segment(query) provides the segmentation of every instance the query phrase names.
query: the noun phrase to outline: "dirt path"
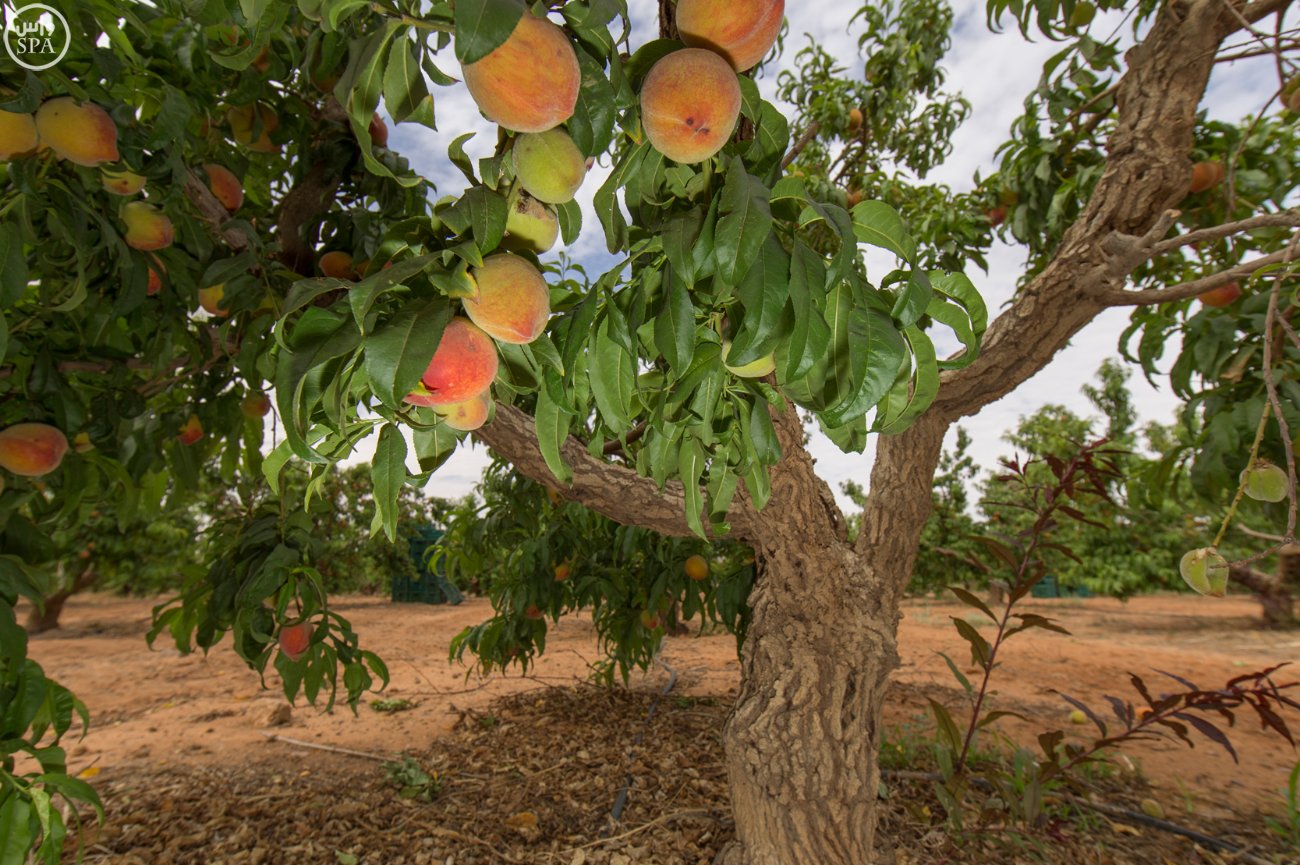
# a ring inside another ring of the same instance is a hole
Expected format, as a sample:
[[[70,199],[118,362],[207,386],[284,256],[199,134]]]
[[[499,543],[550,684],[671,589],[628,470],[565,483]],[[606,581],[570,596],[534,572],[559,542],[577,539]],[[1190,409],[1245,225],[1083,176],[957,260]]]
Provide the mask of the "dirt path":
[[[489,616],[488,603],[476,598],[458,607],[395,605],[377,599],[343,598],[336,608],[351,619],[365,646],[383,655],[394,677],[385,699],[403,698],[418,704],[408,712],[379,713],[364,705],[356,718],[343,706],[326,715],[299,705],[288,725],[267,729],[265,720],[285,702],[277,689],[265,690],[226,645],[208,655],[182,656],[171,646],[150,653],[143,643],[153,601],[89,595],[69,602],[62,630],[33,638],[31,655],[86,701],[95,723],[85,741],[69,744],[73,772],[94,765],[104,780],[123,776],[134,767],[329,764],[330,757],[268,740],[265,733],[381,754],[426,747],[431,739],[447,733],[466,710],[483,713],[497,697],[581,680],[596,655],[595,632],[586,617],[570,616],[551,628],[546,653],[529,677],[466,678],[464,668],[447,663],[447,645],[456,632]],[[1160,596],[1121,603],[1109,600],[1033,602],[1028,609],[1059,619],[1074,635],[1028,632],[1012,641],[996,689],[995,708],[1015,709],[1034,721],[1003,726],[1003,732],[1026,744],[1049,725],[1082,734],[1085,729],[1067,724],[1068,706],[1050,690],[1059,689],[1101,709],[1105,693],[1133,699],[1126,673],[1139,672],[1157,692],[1164,686],[1156,669],[1174,672],[1207,687],[1249,671],[1300,657],[1300,633],[1256,630],[1256,606],[1246,598],[1217,601]],[[1199,813],[1210,813],[1229,803],[1239,810],[1273,806],[1297,755],[1284,741],[1262,734],[1255,718],[1242,716],[1231,736],[1242,757],[1238,768],[1220,748],[1202,739],[1194,751],[1172,744],[1147,745],[1131,753],[1135,762],[1174,801],[1189,801]],[[907,605],[900,635],[903,664],[890,703],[889,724],[929,733],[928,696],[958,709],[960,693],[938,652],[945,651],[970,673],[969,652],[947,619],[965,608],[916,600]],[[667,639],[662,657],[680,673],[679,690],[688,695],[727,697],[738,684],[734,639],[723,635]],[[658,669],[633,681],[633,687],[659,687],[665,674]]]

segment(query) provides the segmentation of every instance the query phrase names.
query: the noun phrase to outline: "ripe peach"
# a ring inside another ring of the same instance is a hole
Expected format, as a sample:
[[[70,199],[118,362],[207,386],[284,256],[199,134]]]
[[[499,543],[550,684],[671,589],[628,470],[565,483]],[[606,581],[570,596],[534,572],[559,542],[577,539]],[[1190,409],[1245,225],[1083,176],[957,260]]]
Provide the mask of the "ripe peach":
[[[198,297],[200,306],[211,315],[218,317],[225,317],[230,315],[230,310],[222,305],[224,298],[224,283],[198,289]]]
[[[559,221],[554,211],[522,190],[518,190],[510,197],[505,237],[502,244],[505,248],[523,251],[529,250],[539,254],[550,250],[559,238]]]
[[[157,208],[144,202],[135,201],[127,204],[121,209],[121,216],[127,227],[124,238],[127,245],[137,250],[148,251],[161,249],[171,245],[174,238],[174,228],[169,218]]]
[[[311,626],[307,623],[298,623],[282,627],[278,637],[278,643],[281,651],[292,661],[297,661],[305,654],[310,645],[312,633]]]
[[[849,111],[849,121],[848,132],[855,133],[861,129],[864,121],[864,115],[860,108],[854,108]]]
[[[1005,221],[1007,213],[1007,209],[1000,205],[987,211],[986,216],[992,226],[996,227],[1000,225]]]
[[[515,142],[512,154],[516,173],[521,186],[536,199],[549,204],[562,204],[572,200],[586,176],[586,160],[569,135],[562,129],[555,128],[541,133],[520,135]]]
[[[490,256],[472,274],[477,284],[474,294],[463,299],[463,304],[470,319],[492,337],[503,342],[518,344],[531,343],[543,332],[550,313],[548,286],[538,269],[524,258],[506,253]]]
[[[528,605],[523,614],[524,618],[532,620],[540,620],[544,618],[545,614],[540,608],[535,605]]]
[[[486,391],[496,376],[499,360],[491,337],[468,319],[456,317],[449,322],[443,332],[434,355],[421,380],[426,392],[414,394],[428,401],[420,402],[408,397],[408,401],[418,404],[439,406],[462,402]]]
[[[254,419],[265,417],[271,409],[271,402],[265,394],[259,393],[251,393],[242,400],[240,406],[241,413],[247,418]]]
[[[663,627],[663,619],[657,611],[647,609],[641,611],[639,618],[642,625],[646,630],[653,631]]]
[[[279,116],[268,106],[257,103],[251,105],[237,106],[230,108],[226,115],[234,140],[257,152],[272,153],[279,152],[280,146],[272,142],[270,135],[279,127]]]
[[[1285,99],[1286,106],[1292,113],[1300,114],[1300,87],[1294,87]]]
[[[123,196],[132,196],[140,192],[146,184],[146,178],[142,176],[126,170],[118,171],[113,171],[106,169],[101,169],[102,182],[104,189],[113,194]]]
[[[150,255],[153,263],[147,264],[148,272],[147,295],[152,296],[157,294],[163,286],[162,275],[166,273],[166,268],[156,256]]]
[[[263,48],[250,64],[251,68],[261,73],[265,73],[270,68],[270,45],[263,47]]]
[[[452,429],[466,432],[475,430],[483,426],[489,415],[491,403],[488,391],[484,392],[461,402],[436,406],[433,411],[443,417],[444,423]]]
[[[20,423],[0,431],[0,467],[14,474],[26,477],[40,477],[57,469],[69,448],[68,440],[62,431],[50,425],[39,423]]]
[[[526,11],[509,38],[485,57],[463,67],[463,77],[472,97],[485,116],[508,130],[519,132],[543,132],[565,122],[574,112],[581,79],[580,69],[575,51],[564,31],[548,19],[537,17]]]
[[[78,453],[85,453],[95,448],[89,435],[85,430],[77,434],[74,438],[72,444],[73,449]]]
[[[758,64],[770,50],[778,37],[784,16],[784,0],[679,0],[676,9],[676,22],[682,39],[687,45],[712,50],[726,58],[737,73],[747,70]]]
[[[705,580],[709,577],[710,571],[710,567],[708,562],[703,556],[697,555],[692,555],[685,561],[684,566],[685,573],[691,580],[700,581]]]
[[[1222,163],[1215,161],[1204,161],[1196,163],[1193,167],[1189,192],[1198,193],[1209,189],[1220,183],[1226,175],[1226,171]]]
[[[229,213],[234,213],[242,206],[244,195],[242,184],[238,177],[228,169],[221,165],[209,162],[202,167],[207,175],[209,188],[213,195]]]
[[[1240,297],[1242,292],[1238,283],[1234,281],[1222,286],[1209,290],[1198,295],[1198,300],[1204,305],[1216,308],[1222,308],[1230,305]]]
[[[571,573],[571,566],[569,562],[564,562],[554,567],[554,578],[556,582],[562,582],[567,580]]]
[[[204,430],[201,422],[197,415],[192,414],[181,428],[177,436],[178,440],[184,445],[188,446],[194,444],[203,438],[204,434]]]
[[[319,268],[324,276],[340,279],[354,280],[356,276],[351,255],[345,251],[333,250],[323,254],[318,262]]]
[[[116,124],[102,108],[93,103],[78,104],[72,97],[59,97],[45,101],[36,112],[35,123],[42,144],[48,145],[60,157],[82,166],[95,167],[108,162],[115,162],[119,159]]]
[[[39,142],[35,120],[32,114],[17,113],[0,110],[0,161],[8,161],[16,157],[28,155],[36,152]]]
[[[851,209],[863,200],[864,196],[863,191],[856,189],[849,189],[846,194],[846,203],[848,208]]]
[[[368,131],[373,144],[378,147],[387,147],[389,131],[385,123],[378,113],[375,113],[369,125]]]
[[[734,130],[740,112],[741,94],[735,71],[719,55],[704,49],[686,48],[667,55],[654,65],[644,80],[640,99],[643,127],[652,145],[668,158],[681,163],[699,163],[713,156],[724,146]]]

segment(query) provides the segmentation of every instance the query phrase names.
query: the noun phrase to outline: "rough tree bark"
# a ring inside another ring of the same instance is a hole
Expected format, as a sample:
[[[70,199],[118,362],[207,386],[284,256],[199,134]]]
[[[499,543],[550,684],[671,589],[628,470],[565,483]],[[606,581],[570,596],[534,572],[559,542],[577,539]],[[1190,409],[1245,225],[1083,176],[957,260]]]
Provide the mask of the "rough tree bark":
[[[1283,549],[1277,575],[1271,575],[1254,569],[1247,565],[1232,565],[1229,575],[1231,580],[1252,592],[1261,605],[1263,619],[1267,626],[1276,628],[1293,627],[1300,623],[1295,612],[1296,599],[1286,577],[1291,569],[1288,565],[1300,559],[1300,548],[1292,545]]]
[[[37,634],[59,628],[61,613],[68,599],[73,595],[90,587],[99,576],[92,565],[87,564],[69,586],[45,598],[43,607],[38,608],[34,605],[29,609],[25,624],[28,634]]]
[[[901,597],[914,563],[944,435],[952,423],[1011,392],[1049,363],[1073,336],[1107,307],[1126,303],[1125,280],[1168,229],[1165,213],[1188,189],[1196,112],[1222,41],[1242,26],[1288,6],[1289,0],[1244,4],[1231,0],[1173,0],[1162,8],[1142,44],[1130,50],[1118,94],[1115,130],[1108,141],[1108,166],[1080,217],[1065,235],[1053,259],[988,330],[980,358],[966,369],[944,375],[936,404],[910,430],[880,439],[859,539],[850,545],[829,489],[816,477],[793,411],[775,418],[784,454],[773,475],[773,496],[761,513],[742,500],[732,520],[735,536],[754,547],[758,574],[750,599],[753,615],[742,655],[742,688],[723,737],[738,839],[719,856],[719,865],[863,865],[874,861],[877,752],[887,679],[897,663],[896,639]],[[620,522],[642,525],[667,534],[687,535],[680,486],[662,492],[627,467],[594,458],[573,439],[563,449],[576,478],[562,493]],[[496,419],[477,435],[528,477],[557,486],[538,450],[531,420],[519,410],[499,405]]]

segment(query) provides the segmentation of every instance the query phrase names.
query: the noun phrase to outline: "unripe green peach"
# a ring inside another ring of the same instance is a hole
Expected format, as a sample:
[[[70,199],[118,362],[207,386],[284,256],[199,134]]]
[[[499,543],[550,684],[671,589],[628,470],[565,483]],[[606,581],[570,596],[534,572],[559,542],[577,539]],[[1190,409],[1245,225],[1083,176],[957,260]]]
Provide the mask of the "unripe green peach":
[[[472,431],[482,427],[488,418],[491,404],[489,392],[486,391],[465,401],[434,407],[434,412],[442,417],[444,423],[452,429],[460,431]]]
[[[573,114],[581,81],[581,73],[576,54],[564,31],[554,23],[525,11],[509,38],[485,57],[463,67],[463,78],[475,102],[486,117],[509,130],[519,132],[542,132],[563,123]]]
[[[1193,550],[1185,554],[1180,561],[1180,573],[1185,582],[1196,591],[1202,594],[1214,597],[1224,597],[1229,575],[1229,568],[1227,562],[1213,547]]]
[[[679,0],[676,9],[676,23],[683,42],[691,46],[711,50],[723,56],[737,72],[748,70],[759,63],[768,53],[779,35],[784,15],[784,0]]]
[[[1255,500],[1273,503],[1282,501],[1288,497],[1288,473],[1280,467],[1266,460],[1260,459],[1241,473],[1239,479],[1247,496]]]
[[[477,286],[474,294],[462,300],[465,310],[472,321],[498,341],[516,344],[532,343],[543,331],[550,314],[548,286],[538,269],[524,258],[506,253],[490,256],[472,274]]]
[[[224,283],[198,289],[198,298],[201,307],[212,316],[219,317],[229,316],[231,311],[223,306],[224,296]]]
[[[32,114],[8,112],[0,110],[0,161],[8,161],[16,157],[25,156],[36,152],[39,142],[35,120]]]
[[[421,379],[422,388],[406,398],[414,404],[438,406],[462,402],[486,391],[496,376],[499,362],[495,345],[485,332],[468,319],[456,317],[449,322],[443,332],[432,359]]]
[[[562,204],[572,200],[586,176],[586,160],[569,135],[562,129],[555,128],[541,133],[520,135],[515,142],[513,152],[515,171],[521,186],[536,199],[549,204]]]
[[[688,48],[671,53],[659,60],[651,69],[643,83],[640,99],[643,128],[652,145],[666,157],[680,163],[699,163],[715,155],[731,137],[740,113],[741,93],[736,73],[722,57],[706,49]]]
[[[558,239],[560,230],[558,218],[553,210],[520,189],[510,196],[505,238],[501,241],[504,248],[522,251],[532,251],[539,254],[546,252],[552,248]]]
[[[209,188],[213,195],[229,213],[233,213],[241,207],[244,199],[244,193],[241,181],[233,172],[221,165],[213,163],[208,163],[203,166],[204,171],[207,175]]]
[[[82,166],[96,167],[104,163],[119,161],[116,124],[103,109],[94,103],[79,104],[70,97],[59,97],[45,101],[36,112],[35,121],[41,143],[50,147],[60,157]]]
[[[775,352],[771,353],[747,364],[735,367],[726,363],[731,347],[731,341],[723,341],[721,356],[725,368],[734,375],[743,378],[760,378],[770,374],[775,370]]]
[[[157,250],[170,246],[174,239],[174,228],[169,218],[157,208],[147,203],[137,201],[126,204],[121,211],[121,216],[127,227],[124,237],[125,242],[134,249],[145,251]]]
[[[121,196],[132,196],[140,192],[146,184],[146,178],[142,176],[126,170],[118,171],[113,171],[106,169],[101,169],[102,185],[110,193]]]
[[[69,448],[68,440],[62,431],[50,425],[39,423],[20,423],[0,431],[0,467],[14,474],[26,477],[40,477],[57,469]]]

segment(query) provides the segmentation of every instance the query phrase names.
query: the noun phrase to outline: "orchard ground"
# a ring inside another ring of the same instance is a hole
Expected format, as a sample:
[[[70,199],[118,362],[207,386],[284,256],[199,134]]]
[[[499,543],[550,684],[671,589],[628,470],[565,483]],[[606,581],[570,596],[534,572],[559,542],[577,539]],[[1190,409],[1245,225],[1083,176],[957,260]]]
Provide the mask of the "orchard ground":
[[[474,598],[457,607],[392,604],[376,598],[343,597],[335,605],[391,667],[393,685],[377,699],[408,701],[413,707],[386,713],[364,704],[356,718],[343,706],[326,715],[304,704],[289,710],[275,680],[266,691],[227,646],[184,658],[168,645],[150,653],[143,643],[153,601],[91,595],[70,601],[60,630],[32,638],[32,655],[53,676],[85,699],[95,723],[85,740],[69,742],[71,772],[94,778],[105,794],[110,823],[88,845],[89,862],[194,863],[341,862],[701,862],[731,834],[717,732],[739,679],[733,639],[724,634],[667,638],[661,657],[680,677],[648,726],[643,718],[668,674],[658,667],[612,695],[581,684],[598,654],[593,627],[586,616],[569,616],[551,627],[546,653],[527,677],[466,678],[465,668],[446,662],[448,641],[459,631],[490,616],[487,601]],[[1109,599],[1033,601],[1025,609],[1058,618],[1074,635],[1029,631],[1009,643],[992,708],[1014,710],[1030,720],[1000,726],[1015,741],[1032,745],[1036,732],[1058,728],[1080,737],[1092,728],[1069,724],[1069,708],[1051,689],[1063,690],[1103,712],[1105,693],[1134,699],[1126,674],[1138,673],[1159,692],[1165,669],[1208,687],[1274,663],[1300,659],[1300,632],[1257,629],[1258,607],[1246,597],[1212,600],[1158,595],[1122,603]],[[1262,732],[1252,713],[1229,732],[1242,764],[1202,738],[1194,751],[1173,743],[1135,744],[1126,752],[1139,770],[1115,796],[1154,797],[1174,822],[1277,848],[1261,815],[1281,813],[1281,790],[1298,755],[1283,741]],[[914,749],[929,732],[928,697],[959,710],[960,693],[938,650],[962,662],[970,657],[948,618],[969,612],[953,604],[917,599],[907,604],[900,634],[902,660],[887,709],[888,741]],[[1076,826],[1065,845],[1080,862],[1189,861],[1190,842],[1093,818],[1097,829],[1086,840],[1099,858],[1086,855]],[[899,861],[943,861],[943,833],[921,832],[902,800],[927,796],[923,784],[895,798],[882,838],[914,837],[900,848]],[[401,751],[442,775],[443,791],[431,804],[398,799],[380,764]],[[617,840],[596,844],[616,795],[629,774],[634,779]],[[377,760],[300,747],[269,735],[365,752]],[[982,833],[970,852],[1017,836]]]

